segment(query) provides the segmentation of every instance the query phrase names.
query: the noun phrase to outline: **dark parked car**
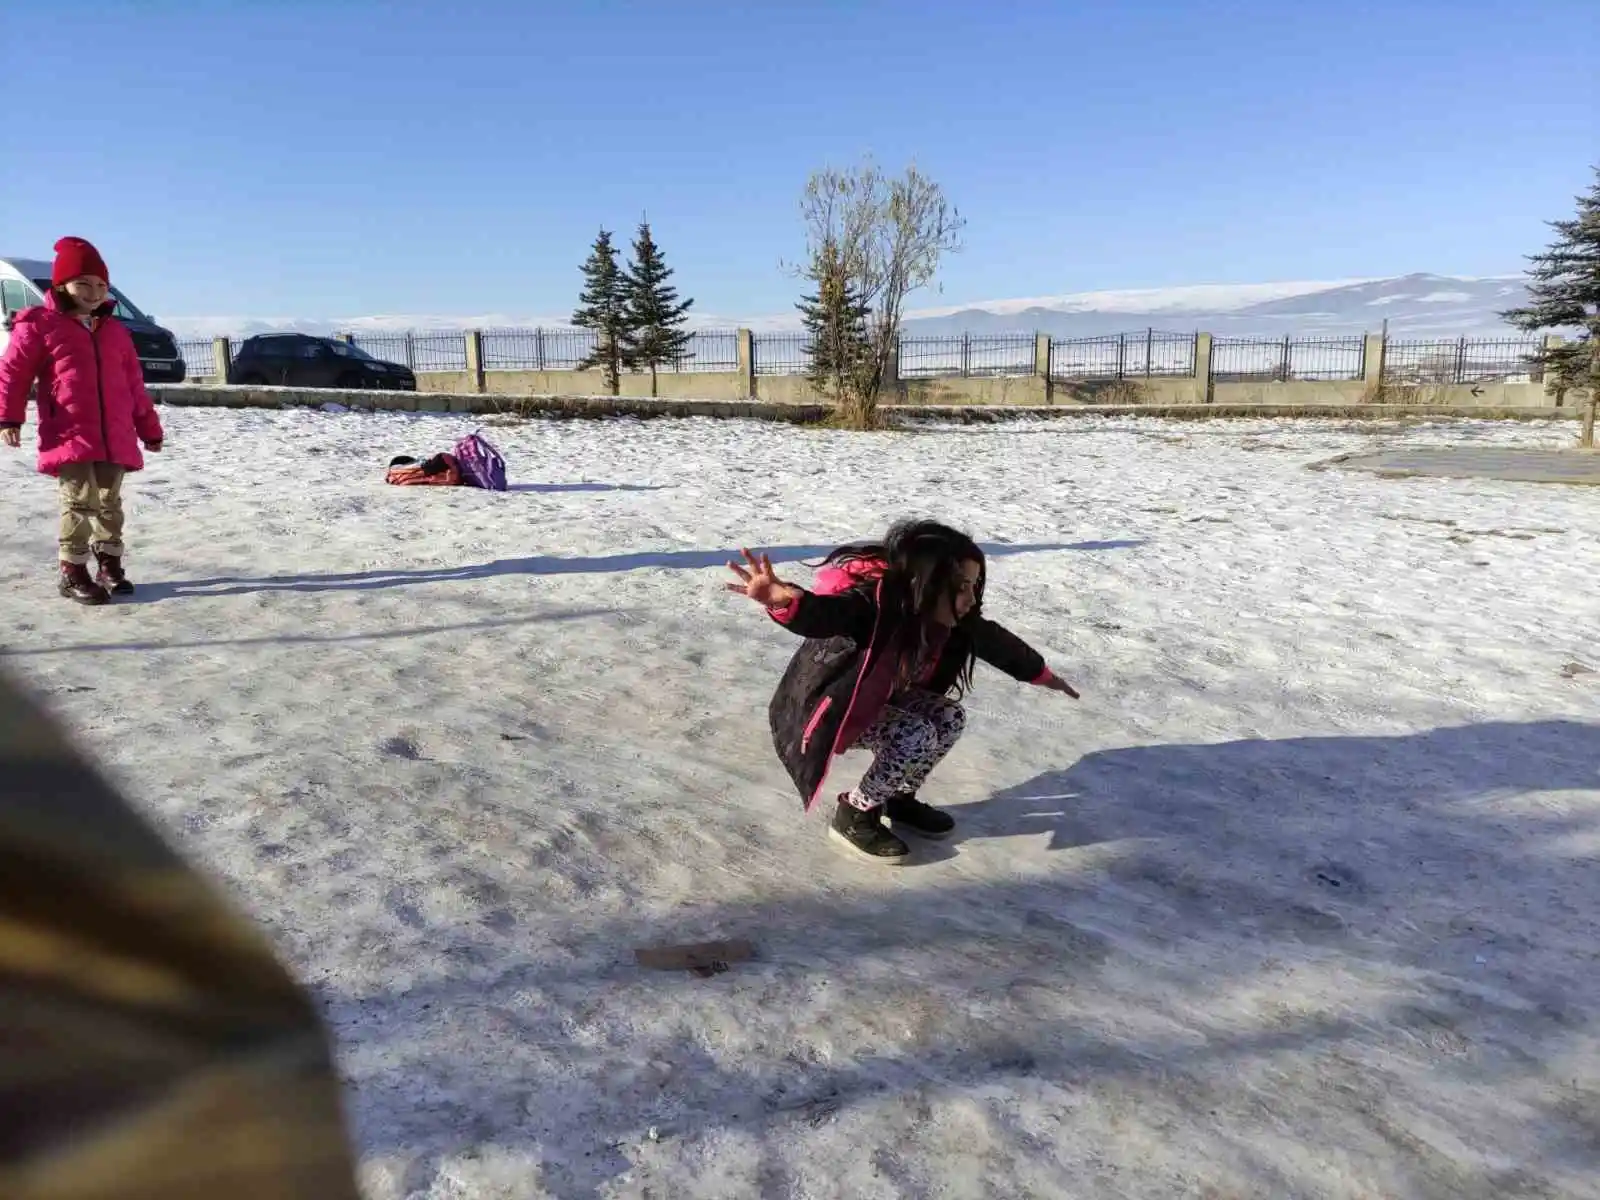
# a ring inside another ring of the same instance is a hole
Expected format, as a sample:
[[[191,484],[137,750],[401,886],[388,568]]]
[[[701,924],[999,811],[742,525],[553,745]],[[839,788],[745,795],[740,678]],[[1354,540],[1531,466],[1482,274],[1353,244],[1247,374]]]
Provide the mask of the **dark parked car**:
[[[249,337],[235,349],[228,377],[228,383],[300,387],[352,389],[369,388],[402,391],[416,390],[416,375],[404,365],[386,362],[343,340],[300,334],[271,334]]]

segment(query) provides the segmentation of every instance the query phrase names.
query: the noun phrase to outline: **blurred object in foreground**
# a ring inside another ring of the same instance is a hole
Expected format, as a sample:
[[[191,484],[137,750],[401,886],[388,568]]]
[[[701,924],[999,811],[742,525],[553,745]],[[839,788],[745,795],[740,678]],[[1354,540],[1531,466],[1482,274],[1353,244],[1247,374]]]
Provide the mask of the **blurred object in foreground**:
[[[349,1200],[359,1196],[330,1043],[310,999],[276,958],[265,938],[141,819],[10,680],[0,675],[0,1197],[11,1200]]]

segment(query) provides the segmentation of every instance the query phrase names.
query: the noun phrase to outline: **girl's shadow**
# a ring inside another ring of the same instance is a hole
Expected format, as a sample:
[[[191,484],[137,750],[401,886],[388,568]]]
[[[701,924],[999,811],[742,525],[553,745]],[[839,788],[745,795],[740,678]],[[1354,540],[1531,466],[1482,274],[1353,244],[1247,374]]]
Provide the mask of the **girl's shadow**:
[[[930,866],[951,861],[959,857],[958,847],[964,839],[965,832],[957,810],[950,810],[957,818],[957,825],[954,831],[944,839],[934,840],[907,833],[896,834],[910,847],[910,852],[899,869],[907,869]]]
[[[650,485],[620,484],[593,482],[575,482],[571,483],[526,483],[509,485],[506,491],[516,493],[534,493],[553,494],[609,492],[647,492],[666,490],[667,485]]]

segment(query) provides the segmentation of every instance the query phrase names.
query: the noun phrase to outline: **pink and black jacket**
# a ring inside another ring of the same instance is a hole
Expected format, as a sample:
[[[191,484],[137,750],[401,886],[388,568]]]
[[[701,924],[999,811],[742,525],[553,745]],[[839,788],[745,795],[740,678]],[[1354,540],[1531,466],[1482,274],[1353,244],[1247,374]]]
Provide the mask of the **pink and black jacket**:
[[[145,465],[140,444],[160,445],[164,430],[144,384],[136,347],[126,327],[112,315],[114,304],[102,305],[88,325],[59,309],[52,291],[41,305],[25,309],[15,317],[11,338],[0,361],[0,429],[23,425],[30,391],[36,388],[39,429],[38,471],[57,476],[64,465],[107,461],[137,472]]]
[[[810,812],[822,793],[832,759],[846,751],[879,716],[895,689],[900,663],[895,647],[900,632],[880,616],[881,564],[854,562],[821,569],[814,587],[784,609],[770,610],[771,618],[805,640],[792,659],[769,704],[769,720],[775,748]],[[916,687],[944,695],[955,686],[968,648],[979,658],[1021,682],[1046,684],[1054,677],[1040,654],[1005,628],[979,615],[970,615],[953,628],[934,662],[915,682]]]

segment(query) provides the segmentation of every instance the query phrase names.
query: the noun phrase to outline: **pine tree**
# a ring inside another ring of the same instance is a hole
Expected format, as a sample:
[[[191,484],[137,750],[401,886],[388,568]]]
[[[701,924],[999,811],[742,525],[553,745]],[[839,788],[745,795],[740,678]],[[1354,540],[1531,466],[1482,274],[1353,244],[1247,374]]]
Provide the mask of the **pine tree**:
[[[870,369],[872,350],[867,324],[869,309],[848,273],[836,242],[828,238],[817,250],[804,276],[815,284],[815,291],[804,296],[797,306],[802,315],[802,323],[809,336],[809,378],[815,388],[839,402],[847,394],[855,394],[862,385],[862,372]]]
[[[1588,389],[1589,399],[1583,422],[1582,445],[1593,448],[1596,409],[1600,402],[1600,166],[1595,167],[1595,182],[1588,194],[1577,198],[1578,210],[1574,220],[1548,222],[1558,235],[1545,251],[1529,257],[1529,306],[1501,313],[1502,318],[1523,330],[1579,330],[1577,337],[1540,354],[1548,390],[1558,395],[1574,389]]]
[[[693,334],[685,327],[692,299],[679,301],[677,291],[668,281],[674,272],[665,264],[647,221],[641,222],[632,247],[633,255],[624,280],[625,312],[625,347],[630,366],[637,370],[648,366],[651,374],[651,396],[657,394],[657,370],[660,366],[681,364],[691,356],[688,349]]]
[[[602,227],[582,268],[585,283],[572,319],[575,326],[594,330],[597,335],[597,346],[577,367],[581,370],[603,368],[606,387],[613,396],[619,393],[621,369],[632,365],[627,346],[626,280],[618,261],[611,233]]]

